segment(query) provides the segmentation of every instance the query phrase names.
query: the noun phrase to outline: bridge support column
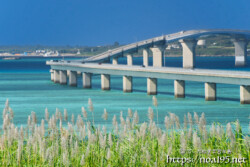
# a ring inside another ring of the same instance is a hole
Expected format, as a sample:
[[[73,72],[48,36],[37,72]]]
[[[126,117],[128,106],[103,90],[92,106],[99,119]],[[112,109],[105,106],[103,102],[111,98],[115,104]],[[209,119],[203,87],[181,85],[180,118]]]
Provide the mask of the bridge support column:
[[[195,49],[197,42],[197,40],[192,39],[190,40],[180,40],[179,42],[181,43],[183,51],[183,68],[194,68],[195,66]]]
[[[123,92],[132,92],[132,76],[123,76]]]
[[[143,49],[143,64],[145,67],[149,66],[149,59],[148,61],[149,57],[149,50],[147,49]]]
[[[158,46],[160,47],[154,47],[149,49],[152,51],[153,57],[153,66],[156,67],[162,67],[164,63],[164,53],[165,47],[164,47]]]
[[[241,85],[240,88],[240,103],[243,104],[250,104],[250,86]]]
[[[132,66],[133,64],[133,55],[132,54],[128,54],[126,55],[127,59],[127,65]]]
[[[174,90],[175,98],[184,98],[185,96],[185,81],[183,80],[175,80],[174,83]]]
[[[54,70],[51,69],[50,71],[51,75],[51,81],[54,81]]]
[[[60,81],[60,77],[59,70],[54,70],[54,81],[55,83],[59,83]]]
[[[91,88],[92,86],[92,80],[91,75],[93,74],[89,73],[84,73],[82,74],[83,88]]]
[[[110,90],[110,75],[106,74],[101,74],[101,86],[102,90]]]
[[[244,66],[246,65],[247,55],[247,41],[243,39],[239,40],[240,39],[236,39],[234,40],[235,52],[235,66]]]
[[[118,57],[113,57],[112,62],[113,65],[117,65],[118,63]]]
[[[65,85],[67,84],[67,71],[65,70],[60,70],[60,84]]]
[[[205,83],[205,100],[208,101],[216,101],[216,83]]]
[[[147,94],[150,95],[156,95],[157,93],[157,79],[155,78],[147,78]]]
[[[70,71],[69,74],[69,85],[72,86],[77,86],[77,72],[75,71]]]

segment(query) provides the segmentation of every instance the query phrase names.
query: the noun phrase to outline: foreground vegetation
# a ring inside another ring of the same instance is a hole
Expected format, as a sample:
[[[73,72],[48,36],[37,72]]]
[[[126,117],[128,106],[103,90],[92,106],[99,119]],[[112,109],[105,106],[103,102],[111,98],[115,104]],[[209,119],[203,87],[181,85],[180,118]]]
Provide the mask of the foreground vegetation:
[[[91,99],[89,99],[87,111],[83,106],[76,119],[73,114],[69,120],[67,110],[62,113],[57,109],[54,115],[49,116],[49,112],[45,108],[45,115],[43,120],[38,124],[35,112],[32,112],[27,121],[27,126],[23,127],[16,127],[13,122],[14,113],[10,107],[7,99],[3,113],[3,120],[2,131],[0,141],[0,165],[3,166],[182,166],[249,166],[250,151],[250,140],[249,136],[243,135],[239,121],[232,123],[228,123],[225,128],[219,124],[212,124],[209,128],[206,124],[205,114],[198,116],[195,112],[192,116],[189,112],[184,117],[184,122],[181,126],[178,116],[173,113],[169,113],[164,120],[165,126],[164,130],[158,127],[158,108],[157,99],[153,96],[153,107],[148,109],[148,122],[139,123],[139,117],[137,111],[133,112],[129,108],[127,113],[120,113],[119,117],[113,116],[112,127],[102,127],[95,125],[94,116],[94,108]],[[106,121],[109,116],[105,108],[102,118]]]

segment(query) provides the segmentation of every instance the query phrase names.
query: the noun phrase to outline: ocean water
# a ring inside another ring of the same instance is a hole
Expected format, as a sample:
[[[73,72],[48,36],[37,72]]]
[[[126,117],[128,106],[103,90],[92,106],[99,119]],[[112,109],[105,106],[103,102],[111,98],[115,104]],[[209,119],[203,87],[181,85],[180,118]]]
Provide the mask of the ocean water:
[[[44,118],[44,111],[47,106],[50,115],[54,113],[57,107],[61,112],[66,108],[69,114],[74,114],[76,119],[78,114],[81,114],[81,106],[88,108],[88,98],[92,99],[94,107],[94,116],[96,124],[102,124],[111,125],[113,115],[116,115],[119,119],[120,111],[123,111],[123,115],[126,116],[128,108],[138,112],[140,122],[147,121],[147,113],[148,107],[153,107],[152,102],[152,96],[147,95],[146,90],[146,78],[133,78],[133,93],[122,93],[122,76],[111,76],[111,91],[102,91],[100,84],[100,75],[94,75],[92,82],[92,89],[83,89],[82,84],[81,77],[78,77],[78,87],[72,87],[65,85],[55,84],[50,81],[50,75],[49,71],[50,67],[45,65],[45,61],[51,59],[47,58],[27,58],[18,60],[0,60],[0,108],[3,109],[6,99],[8,98],[12,109],[14,110],[14,121],[16,125],[26,125],[27,118],[31,111],[35,111],[39,121]],[[177,114],[182,122],[184,114],[196,112],[200,115],[203,111],[206,117],[207,123],[217,122],[224,125],[228,122],[239,120],[243,128],[244,133],[249,133],[248,126],[249,128],[250,105],[241,105],[239,101],[239,86],[235,85],[217,84],[217,101],[210,102],[204,101],[204,83],[198,82],[192,82],[186,81],[186,98],[182,99],[174,99],[174,80],[164,80],[160,79],[158,82],[158,93],[157,97],[159,106],[159,123],[163,125],[165,116],[170,112]],[[234,67],[234,57],[197,57],[196,62],[196,68],[212,69],[235,70],[250,71],[250,60],[247,67],[241,68]],[[164,65],[171,67],[182,67],[182,57],[167,57]],[[103,121],[101,117],[102,113],[105,107],[109,115],[107,121]],[[142,64],[142,58],[138,57],[134,59],[134,64]],[[122,58],[118,62],[125,65],[126,59]],[[89,113],[89,120],[92,120],[91,113]],[[0,118],[0,124],[2,124],[2,118]],[[149,63],[153,64],[151,58]],[[156,111],[154,119],[156,120]]]

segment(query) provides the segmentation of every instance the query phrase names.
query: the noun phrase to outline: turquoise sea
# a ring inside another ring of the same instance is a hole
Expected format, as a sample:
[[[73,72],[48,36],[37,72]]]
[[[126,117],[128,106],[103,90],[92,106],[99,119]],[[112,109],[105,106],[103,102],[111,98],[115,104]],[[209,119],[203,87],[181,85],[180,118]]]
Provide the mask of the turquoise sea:
[[[78,87],[63,86],[59,84],[54,84],[50,79],[49,66],[45,66],[45,61],[51,58],[24,58],[19,60],[0,60],[0,108],[3,109],[7,97],[14,112],[14,120],[15,124],[20,125],[26,124],[28,115],[33,111],[36,112],[39,121],[44,118],[44,111],[47,106],[50,114],[54,113],[57,107],[61,112],[65,107],[69,114],[75,114],[75,119],[81,112],[81,106],[88,107],[88,98],[92,99],[94,107],[95,124],[111,124],[113,115],[119,116],[121,109],[126,117],[127,113],[127,109],[130,108],[134,111],[137,110],[140,117],[140,122],[147,121],[147,113],[148,107],[152,107],[152,96],[147,95],[146,90],[146,78],[133,78],[133,93],[122,93],[122,76],[111,76],[111,91],[102,91],[100,88],[100,75],[93,75],[93,84],[92,89],[83,89],[81,78],[78,78]],[[250,105],[241,105],[239,101],[239,86],[222,84],[217,84],[217,94],[218,100],[213,102],[206,102],[204,99],[204,83],[196,82],[186,82],[186,99],[174,99],[174,89],[173,80],[158,80],[158,93],[157,97],[159,106],[159,122],[163,125],[165,115],[172,112],[178,115],[182,122],[184,114],[196,112],[200,115],[204,112],[207,120],[207,124],[214,122],[218,122],[224,125],[228,122],[234,121],[238,119],[243,127],[244,133],[249,133],[248,126],[249,128]],[[234,57],[197,57],[196,62],[196,68],[214,69],[233,70],[237,70],[250,71],[250,60],[247,67],[241,68],[234,67]],[[173,67],[182,67],[182,57],[168,57],[165,62],[166,66]],[[103,121],[101,116],[105,107],[109,114],[107,123]],[[142,64],[142,58],[139,57],[134,59],[134,64]],[[124,64],[127,60],[120,58],[119,63]],[[0,123],[2,125],[2,117]]]

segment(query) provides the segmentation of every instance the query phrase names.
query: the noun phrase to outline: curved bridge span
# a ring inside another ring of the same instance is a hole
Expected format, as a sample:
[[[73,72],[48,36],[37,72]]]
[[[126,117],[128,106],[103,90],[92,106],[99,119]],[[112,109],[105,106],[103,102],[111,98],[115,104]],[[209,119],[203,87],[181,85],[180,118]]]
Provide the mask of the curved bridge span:
[[[236,56],[238,56],[235,64],[240,66],[245,65],[246,55],[246,45],[250,38],[250,31],[243,30],[221,29],[208,29],[206,30],[196,30],[182,31],[175,33],[161,36],[145,40],[127,45],[114,49],[105,52],[94,56],[92,56],[83,60],[85,62],[103,62],[108,61],[113,58],[115,59],[118,57],[124,56],[127,54],[132,54],[136,52],[140,49],[145,49],[154,48],[165,49],[166,45],[171,42],[179,41],[182,45],[183,49],[183,58],[185,55],[185,51],[188,55],[189,53],[187,52],[191,52],[195,57],[194,48],[197,42],[197,38],[204,37],[212,35],[227,35],[231,37],[234,42],[236,49]],[[194,66],[194,64],[190,67]],[[189,48],[190,51],[188,51]],[[154,52],[153,49],[152,52]]]
[[[64,84],[68,84],[71,86],[77,86],[78,73],[81,75],[82,79],[83,88],[91,88],[92,84],[92,74],[100,74],[101,78],[101,86],[102,90],[110,90],[110,75],[119,75],[123,76],[123,92],[133,92],[133,77],[140,77],[147,78],[147,93],[150,95],[157,94],[157,79],[169,79],[174,80],[174,90],[176,98],[185,98],[185,81],[191,81],[204,82],[205,100],[210,101],[216,100],[216,83],[239,85],[240,93],[240,100],[241,104],[250,104],[250,72],[229,71],[217,70],[206,70],[194,69],[195,65],[195,48],[199,37],[209,36],[216,34],[226,35],[231,37],[234,43],[235,49],[235,66],[243,66],[246,64],[247,52],[247,44],[250,39],[250,31],[218,29],[216,30],[199,30],[183,31],[173,34],[157,37],[120,47],[88,58],[74,61],[47,61],[46,64],[51,66],[51,80],[56,83]],[[167,43],[177,41],[181,43],[183,52],[183,68],[176,68],[164,67],[164,53]],[[138,52],[139,48],[143,50],[143,65],[139,66],[133,65],[133,54]],[[118,57],[127,56],[127,65],[118,65]],[[148,65],[149,50],[151,50],[153,58],[153,66]],[[110,59],[113,62],[110,64]]]

